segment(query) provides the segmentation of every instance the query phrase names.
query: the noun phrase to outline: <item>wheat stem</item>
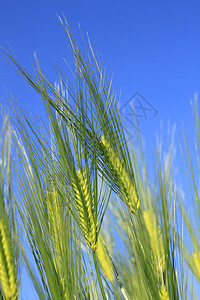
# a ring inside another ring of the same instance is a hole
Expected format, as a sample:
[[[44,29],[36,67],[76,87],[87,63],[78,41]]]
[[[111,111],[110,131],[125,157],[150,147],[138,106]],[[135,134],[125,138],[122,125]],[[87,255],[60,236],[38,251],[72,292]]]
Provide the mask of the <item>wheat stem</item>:
[[[93,256],[93,258],[95,266],[96,271],[99,284],[101,292],[103,299],[103,300],[107,300],[104,290],[102,282],[101,277],[97,263],[96,256],[95,252],[92,252]]]

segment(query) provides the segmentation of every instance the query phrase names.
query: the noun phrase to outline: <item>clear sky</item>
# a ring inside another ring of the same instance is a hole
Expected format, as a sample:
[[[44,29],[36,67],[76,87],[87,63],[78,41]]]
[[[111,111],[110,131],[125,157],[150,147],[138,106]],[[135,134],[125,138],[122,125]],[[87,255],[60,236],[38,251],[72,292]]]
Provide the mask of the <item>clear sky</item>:
[[[137,90],[157,109],[158,113],[155,118],[148,117],[146,121],[141,119],[141,125],[153,132],[161,120],[170,120],[178,125],[183,121],[187,123],[188,118],[191,114],[189,99],[200,90],[200,1],[83,1],[74,0],[70,1],[42,1],[36,0],[34,1],[1,1],[0,14],[0,45],[8,49],[8,42],[13,49],[16,55],[24,65],[31,69],[30,61],[33,57],[33,52],[36,51],[43,68],[52,80],[57,80],[52,66],[57,62],[63,64],[63,59],[67,54],[66,40],[60,24],[57,19],[56,14],[64,14],[68,20],[77,40],[81,39],[78,27],[79,21],[83,33],[88,32],[91,39],[97,50],[101,53],[102,59],[108,70],[108,75],[114,74],[114,86],[117,93],[121,93],[121,104],[125,103]],[[4,87],[15,95],[25,108],[28,105],[37,109],[40,99],[5,60],[5,56],[0,52],[0,95],[2,95]]]
[[[80,40],[78,25],[79,22],[83,33],[88,32],[92,42],[100,53],[103,61],[108,71],[108,76],[114,74],[114,86],[118,96],[121,92],[121,106],[124,106],[127,102],[136,92],[140,93],[140,101],[147,100],[144,104],[151,108],[146,114],[146,119],[142,111],[137,111],[143,115],[139,119],[142,130],[148,141],[152,140],[159,131],[161,120],[167,127],[167,122],[176,123],[179,130],[183,121],[188,132],[193,128],[190,100],[196,93],[200,94],[200,1],[126,1],[102,1],[59,0],[55,1],[49,0],[19,1],[0,1],[0,45],[8,49],[10,45],[21,62],[31,71],[31,58],[33,61],[33,52],[36,52],[42,67],[52,80],[56,80],[56,75],[52,66],[57,63],[63,64],[63,57],[67,57],[67,49],[65,36],[56,15],[65,15],[77,40]],[[4,88],[17,97],[23,108],[33,112],[41,110],[41,99],[6,61],[4,53],[0,52],[0,97],[0,103],[4,104],[3,96],[5,96]],[[129,118],[131,109],[130,104],[125,112],[125,117]]]

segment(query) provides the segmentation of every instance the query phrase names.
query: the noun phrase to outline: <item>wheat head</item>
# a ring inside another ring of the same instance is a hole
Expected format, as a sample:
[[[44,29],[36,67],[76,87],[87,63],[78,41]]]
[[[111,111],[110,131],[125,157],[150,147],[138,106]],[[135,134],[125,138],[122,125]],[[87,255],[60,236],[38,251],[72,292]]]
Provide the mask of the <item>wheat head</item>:
[[[163,287],[161,287],[160,291],[159,295],[160,293],[160,299],[163,300],[170,300],[169,294],[168,291],[164,285]]]
[[[61,277],[61,282],[64,294],[64,299],[68,300],[68,293],[66,289],[66,281],[64,277],[63,276],[62,272],[60,272],[62,261],[62,256],[64,252],[64,246],[62,242],[62,238],[60,238],[60,233],[62,230],[62,225],[63,227],[61,216],[61,209],[59,201],[58,194],[55,189],[51,192],[47,192],[47,204],[49,223],[49,230],[53,245],[54,255],[54,263],[56,271]]]
[[[197,279],[199,282],[200,284],[200,252],[195,252],[197,253],[192,253],[193,257],[192,260],[193,258],[194,268],[195,266],[195,271]]]
[[[47,204],[49,223],[49,229],[50,233],[53,243],[54,248],[56,253],[59,255],[60,251],[62,252],[63,248],[63,246],[60,239],[58,234],[62,228],[61,214],[60,207],[58,199],[58,195],[55,189],[50,193],[51,192],[47,192]]]
[[[12,243],[11,234],[8,226],[5,221],[5,219],[1,219],[0,222],[0,286],[4,296],[6,300],[7,299],[13,300],[17,298],[18,292],[18,286],[16,277],[15,272],[15,265],[14,261]]]
[[[93,252],[96,251],[97,246],[98,228],[94,210],[92,194],[91,194],[89,186],[88,179],[86,175],[86,170],[83,174],[81,170],[80,169],[77,173],[78,182],[78,186],[74,180],[72,186],[74,191],[75,201],[76,207],[78,212],[78,216],[80,221],[80,226],[83,233],[86,241],[88,245],[92,250]]]
[[[150,241],[153,257],[153,261],[155,262],[158,273],[159,274],[161,275],[164,271],[165,267],[165,255],[163,242],[161,233],[160,228],[161,227],[157,226],[156,217],[154,212],[153,209],[149,209],[143,213],[143,215],[146,227],[149,235]]]
[[[108,252],[104,244],[103,239],[101,235],[99,235],[98,240],[98,247],[96,253],[99,263],[100,263],[101,269],[106,277],[112,284],[115,278],[113,267],[113,264]]]
[[[104,136],[102,136],[102,142],[105,148],[105,155],[108,160],[109,160],[109,164],[116,178],[122,193],[123,197],[123,199],[125,203],[131,211],[132,213],[137,214],[138,211],[140,207],[140,202],[136,191],[135,184],[132,183],[128,174],[123,164],[119,158],[115,153],[112,148],[109,142],[107,141],[106,140]]]

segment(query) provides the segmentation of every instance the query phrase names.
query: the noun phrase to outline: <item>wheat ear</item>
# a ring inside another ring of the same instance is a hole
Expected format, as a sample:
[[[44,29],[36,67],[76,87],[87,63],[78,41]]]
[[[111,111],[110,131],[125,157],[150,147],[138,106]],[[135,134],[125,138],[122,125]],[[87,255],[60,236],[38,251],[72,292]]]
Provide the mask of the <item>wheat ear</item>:
[[[138,211],[140,207],[140,202],[136,191],[135,184],[132,183],[128,174],[126,170],[118,156],[116,155],[111,146],[109,142],[107,141],[106,140],[104,136],[102,136],[102,142],[105,148],[105,155],[108,160],[109,160],[109,164],[117,180],[122,193],[124,202],[128,206],[132,213],[136,214]]]
[[[199,282],[200,284],[200,252],[195,252],[197,253],[192,253],[193,257],[194,258],[191,258],[193,261],[195,268],[195,272],[196,270],[195,274],[197,278],[197,279]]]
[[[112,284],[115,278],[113,267],[113,264],[109,255],[108,250],[107,250],[103,241],[103,239],[101,235],[99,235],[98,240],[98,247],[96,253],[99,263],[100,263],[101,269],[106,277]]]
[[[150,242],[153,256],[153,259],[156,264],[156,267],[159,274],[162,274],[165,268],[165,256],[163,242],[161,233],[160,228],[161,227],[157,226],[156,217],[154,212],[152,209],[148,209],[150,210],[145,211],[143,215],[146,227],[150,238]]]
[[[6,299],[13,300],[17,298],[18,292],[18,286],[16,277],[15,272],[15,265],[14,261],[12,243],[11,234],[8,226],[5,221],[5,219],[1,219],[0,222],[0,283],[1,289],[5,298]]]
[[[59,273],[60,267],[62,263],[62,254],[64,253],[64,249],[63,245],[62,240],[59,233],[61,232],[63,224],[62,225],[61,214],[61,210],[59,202],[58,194],[55,189],[51,192],[47,192],[47,204],[49,223],[49,229],[51,238],[53,243],[54,255],[54,263],[56,271]],[[64,293],[64,299],[68,299],[68,294],[66,290],[66,282],[64,277],[60,274],[61,278],[61,282]]]
[[[163,287],[161,287],[160,291],[159,295],[160,293],[160,299],[163,300],[170,300],[169,294],[168,291],[164,285]]]
[[[81,170],[80,169],[77,173],[78,182],[78,186],[74,180],[72,186],[74,191],[75,201],[76,207],[78,212],[78,216],[80,221],[80,226],[83,233],[86,241],[89,247],[91,248],[93,252],[96,251],[97,245],[98,229],[97,222],[95,217],[95,213],[93,203],[93,199],[89,186],[88,179],[86,175],[86,170],[83,174]]]
[[[49,221],[49,227],[50,233],[53,243],[54,248],[56,253],[59,254],[61,249],[63,249],[62,244],[60,244],[61,239],[59,238],[58,234],[62,228],[62,224],[60,216],[60,209],[58,199],[58,195],[56,191],[54,190],[52,193],[48,192],[47,193],[47,205]]]

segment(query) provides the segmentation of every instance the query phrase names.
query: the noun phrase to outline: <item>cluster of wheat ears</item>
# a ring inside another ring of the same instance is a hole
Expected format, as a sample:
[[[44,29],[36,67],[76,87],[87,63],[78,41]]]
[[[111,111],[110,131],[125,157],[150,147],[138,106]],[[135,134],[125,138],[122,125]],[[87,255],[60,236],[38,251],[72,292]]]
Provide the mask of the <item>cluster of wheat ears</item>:
[[[28,82],[42,97],[46,114],[42,119],[38,117],[36,122],[22,110],[17,100],[8,95],[11,112],[8,116],[2,108],[1,152],[0,167],[0,299],[26,299],[26,286],[24,286],[24,276],[28,276],[32,286],[32,293],[29,292],[29,299],[83,299],[87,300],[92,299],[139,299],[200,299],[199,289],[200,277],[200,207],[198,185],[200,149],[200,136],[197,101],[194,106],[197,133],[196,146],[196,158],[191,156],[185,135],[184,140],[183,160],[188,180],[187,202],[183,193],[174,180],[173,156],[174,142],[170,143],[168,152],[164,156],[161,148],[157,147],[155,166],[151,167],[146,163],[140,137],[135,138],[132,145],[127,142],[111,82],[106,79],[106,74],[99,57],[93,49],[89,40],[84,52],[79,49],[65,19],[59,19],[68,38],[75,70],[68,77],[63,67],[56,66],[59,83],[55,85],[42,72],[36,56],[33,76],[7,51],[3,50],[10,62]]]

